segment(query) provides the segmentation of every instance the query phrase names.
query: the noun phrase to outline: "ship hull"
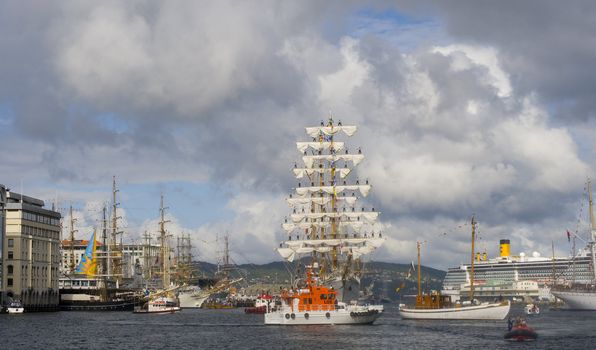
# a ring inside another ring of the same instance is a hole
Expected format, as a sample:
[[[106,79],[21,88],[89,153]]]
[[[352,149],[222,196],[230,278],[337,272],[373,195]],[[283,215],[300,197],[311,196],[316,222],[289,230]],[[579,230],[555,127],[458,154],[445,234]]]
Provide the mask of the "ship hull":
[[[560,299],[564,301],[568,309],[575,310],[589,310],[596,311],[596,291],[554,291],[554,290],[550,292]]]
[[[131,301],[109,301],[107,302],[81,302],[63,303],[59,303],[60,311],[131,311],[134,309],[135,303]]]
[[[403,307],[399,310],[400,316],[404,319],[424,319],[447,320],[502,320],[506,318],[510,310],[511,305],[508,301],[507,303],[500,303],[484,304],[472,306],[468,306],[434,309],[411,309]]]
[[[187,291],[183,291],[178,294],[178,298],[180,303],[180,308],[201,308],[204,302],[209,298],[209,294],[203,295],[197,295],[197,290],[189,290]]]
[[[7,310],[8,313],[11,314],[20,314],[24,313],[24,308],[22,307],[8,307]]]
[[[357,301],[360,296],[360,280],[354,277],[351,277],[344,280],[340,278],[335,279],[329,282],[329,285],[339,292],[337,296],[338,301],[343,302],[349,303],[352,301]]]
[[[265,325],[346,325],[351,324],[356,325],[371,324],[382,315],[382,306],[377,306],[369,309],[359,309],[359,311],[351,311],[348,309],[344,309],[328,311],[307,311],[303,312],[279,311],[265,313]]]

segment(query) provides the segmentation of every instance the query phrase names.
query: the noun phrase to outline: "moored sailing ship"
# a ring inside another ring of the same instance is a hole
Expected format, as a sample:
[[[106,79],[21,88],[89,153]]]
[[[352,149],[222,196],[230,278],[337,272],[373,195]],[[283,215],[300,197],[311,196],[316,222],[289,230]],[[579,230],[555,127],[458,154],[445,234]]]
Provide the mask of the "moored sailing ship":
[[[575,258],[586,257],[590,258],[591,279],[590,283],[585,283],[581,284],[572,279],[569,284],[561,286],[554,286],[551,293],[565,302],[567,308],[577,310],[596,310],[596,222],[594,214],[591,181],[588,179],[587,187],[589,204],[590,226],[590,238],[587,249],[582,250]]]
[[[118,244],[118,234],[123,234],[118,229],[117,221],[119,218],[117,214],[118,203],[116,199],[117,190],[115,176],[112,185],[112,204],[111,233],[108,239],[108,222],[105,205],[103,209],[102,242],[100,249],[98,249],[98,241],[95,229],[88,242],[79,264],[75,267],[74,243],[75,245],[74,233],[77,231],[74,226],[74,220],[71,206],[70,211],[70,239],[67,243],[70,253],[69,271],[59,279],[60,301],[60,310],[65,311],[131,311],[134,307],[135,300],[138,296],[137,290],[122,288],[122,243]]]
[[[170,221],[165,220],[165,209],[162,194],[160,202],[160,219],[159,223],[160,243],[161,243],[160,252],[161,271],[159,273],[161,276],[161,288],[163,289],[147,293],[146,298],[141,301],[140,305],[134,307],[134,313],[140,314],[161,313],[174,313],[180,311],[179,300],[175,294],[179,286],[172,286],[170,278],[170,260],[169,235],[166,231],[165,224]]]

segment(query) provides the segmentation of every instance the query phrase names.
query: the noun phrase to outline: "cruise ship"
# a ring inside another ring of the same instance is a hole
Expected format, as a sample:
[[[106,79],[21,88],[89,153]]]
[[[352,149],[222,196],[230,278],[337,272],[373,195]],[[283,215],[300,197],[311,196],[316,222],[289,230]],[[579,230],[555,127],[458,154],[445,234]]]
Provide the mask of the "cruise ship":
[[[549,287],[553,285],[553,280],[558,284],[566,280],[572,280],[589,283],[592,278],[590,263],[590,256],[585,249],[580,251],[576,258],[568,257],[545,257],[535,251],[529,256],[522,252],[517,255],[510,255],[510,241],[503,238],[500,242],[500,253],[499,257],[488,259],[486,253],[476,253],[474,268],[474,284],[475,294],[478,298],[487,299],[492,299],[501,297],[522,299],[527,297],[554,300]],[[464,295],[470,290],[470,264],[463,264],[457,267],[449,268],[444,280],[442,294],[451,296],[452,300],[458,300],[460,294]]]

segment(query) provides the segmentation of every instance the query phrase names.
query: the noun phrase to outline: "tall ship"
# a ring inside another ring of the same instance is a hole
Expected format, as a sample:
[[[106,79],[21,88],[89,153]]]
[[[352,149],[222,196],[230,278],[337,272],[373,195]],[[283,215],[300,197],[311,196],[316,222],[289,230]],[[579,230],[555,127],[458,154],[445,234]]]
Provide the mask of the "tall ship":
[[[293,172],[299,183],[287,200],[293,211],[282,225],[288,236],[279,246],[278,251],[287,262],[297,262],[292,288],[281,291],[280,300],[268,306],[264,316],[265,324],[295,325],[312,324],[368,324],[374,322],[383,312],[382,305],[357,305],[360,294],[360,282],[363,272],[363,258],[380,246],[384,240],[380,231],[375,231],[375,224],[379,214],[374,208],[368,209],[357,204],[359,199],[368,195],[372,188],[367,179],[364,183],[350,175],[353,168],[365,158],[360,149],[352,155],[343,141],[336,140],[339,135],[352,136],[357,130],[357,126],[345,126],[329,117],[328,122],[316,127],[309,127],[305,129],[311,141],[297,142],[297,149],[302,155],[303,166],[294,165]]]
[[[481,302],[475,298],[475,289],[476,285],[475,281],[474,266],[475,258],[474,254],[476,223],[473,216],[471,221],[472,231],[472,238],[471,261],[469,293],[469,299],[463,303],[460,300],[452,301],[451,296],[432,291],[429,293],[423,293],[421,286],[421,273],[420,252],[421,242],[417,242],[418,260],[418,289],[415,306],[411,307],[404,305],[400,305],[399,312],[401,317],[405,319],[422,319],[445,320],[501,320],[507,317],[510,310],[511,304],[509,300],[503,300],[492,302]]]
[[[355,153],[350,153],[346,143],[337,139],[341,136],[351,136],[356,133],[358,127],[345,125],[330,118],[327,123],[321,122],[320,126],[304,128],[311,141],[301,141],[296,143],[297,149],[302,155],[302,165],[294,164],[293,173],[298,181],[297,186],[286,200],[293,212],[281,224],[287,235],[277,250],[284,259],[289,262],[298,261],[296,275],[303,275],[301,259],[307,258],[310,265],[318,267],[315,272],[320,283],[332,287],[337,293],[338,301],[350,302],[358,299],[360,295],[360,280],[363,274],[363,258],[382,245],[384,241],[380,230],[375,230],[379,212],[358,204],[360,199],[368,195],[372,187],[367,180],[363,181],[353,175],[353,168],[362,162],[365,157],[359,147]]]
[[[218,262],[218,271],[216,275],[217,280],[213,286],[202,288],[195,284],[185,284],[179,289],[178,296],[181,308],[197,308],[206,307],[205,302],[211,297],[218,294],[228,292],[235,285],[243,280],[243,278],[232,278],[230,275],[230,271],[235,267],[230,263],[229,242],[229,238],[227,233],[224,238],[224,251],[221,265]],[[190,258],[188,263],[190,266]],[[214,304],[209,305],[214,307]]]
[[[117,189],[114,176],[112,186],[112,194],[113,198],[112,205],[111,226],[108,222],[107,207],[103,207],[103,221],[101,242],[94,231],[77,266],[74,247],[75,242],[74,235],[76,231],[75,226],[76,221],[73,217],[72,207],[70,207],[70,239],[62,249],[69,261],[68,266],[68,272],[59,277],[60,310],[65,311],[130,311],[134,309],[135,298],[139,296],[134,288],[124,287],[122,270],[123,266],[122,233],[118,228],[117,222],[119,218],[117,213],[118,205],[116,198]]]
[[[596,310],[596,227],[593,207],[593,203],[591,181],[588,179],[587,187],[589,204],[590,226],[590,239],[587,243],[587,247],[584,249],[574,258],[573,263],[576,267],[579,261],[589,261],[588,266],[588,273],[583,273],[578,280],[578,274],[573,273],[572,277],[567,280],[568,282],[563,285],[556,285],[551,292],[557,297],[563,300],[569,309],[580,310]]]
[[[174,313],[180,311],[179,301],[176,295],[176,290],[180,287],[173,284],[171,280],[170,250],[169,241],[170,235],[165,228],[165,224],[170,221],[165,219],[165,210],[167,209],[164,205],[163,194],[160,199],[160,215],[159,228],[160,250],[159,261],[161,265],[160,269],[157,273],[160,277],[161,289],[151,289],[147,288],[145,291],[145,298],[141,299],[139,305],[135,305],[133,312],[137,314],[153,314]]]

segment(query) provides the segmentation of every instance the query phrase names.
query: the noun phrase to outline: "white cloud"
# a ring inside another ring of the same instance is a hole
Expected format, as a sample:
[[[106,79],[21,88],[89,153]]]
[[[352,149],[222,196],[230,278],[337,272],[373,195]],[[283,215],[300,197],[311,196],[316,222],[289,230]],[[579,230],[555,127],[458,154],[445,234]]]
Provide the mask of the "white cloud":
[[[34,95],[50,89],[51,113],[20,118],[20,129],[37,125],[41,136],[45,125],[57,126],[53,141],[36,140],[32,134],[12,135],[1,163],[9,181],[17,184],[22,173],[26,183],[40,177],[65,187],[60,198],[91,203],[80,218],[81,232],[90,230],[99,220],[93,208],[106,199],[91,190],[68,188],[99,183],[115,174],[129,183],[142,184],[173,181],[217,184],[232,194],[226,209],[233,213],[225,220],[215,219],[193,228],[185,224],[184,214],[172,213],[168,231],[190,233],[202,259],[216,260],[215,236],[229,233],[239,261],[266,262],[277,258],[273,249],[282,237],[280,223],[289,211],[282,199],[294,181],[287,170],[300,156],[292,149],[294,140],[305,140],[303,126],[316,125],[332,111],[334,118],[361,127],[348,148],[362,147],[367,158],[354,175],[370,179],[375,189],[367,200],[379,207],[387,242],[374,258],[405,262],[412,260],[415,240],[429,240],[428,263],[445,268],[467,252],[469,231],[453,230],[445,239],[440,233],[458,225],[473,213],[479,213],[488,246],[494,246],[497,239],[513,236],[522,249],[543,249],[548,239],[536,233],[546,231],[552,236],[561,228],[553,218],[573,220],[573,196],[590,170],[566,125],[552,125],[549,110],[537,95],[516,90],[510,78],[517,72],[507,71],[497,47],[450,42],[432,43],[432,35],[421,33],[433,44],[404,52],[390,44],[417,37],[416,25],[407,26],[408,38],[387,28],[388,22],[370,23],[372,30],[337,36],[324,31],[328,18],[337,12],[315,2],[295,4],[267,1],[258,4],[231,2],[172,2],[151,4],[141,1],[132,3],[108,2],[64,6],[62,17],[47,23],[40,56],[49,59],[35,62],[51,72],[51,80],[27,88]],[[137,239],[144,229],[155,232],[158,218],[126,223],[131,239]],[[98,113],[110,113],[125,126],[117,132],[92,122]],[[37,184],[28,187],[46,198],[53,198],[56,190]],[[29,80],[36,81],[31,72],[25,71]],[[43,102],[35,111],[45,111]]]

